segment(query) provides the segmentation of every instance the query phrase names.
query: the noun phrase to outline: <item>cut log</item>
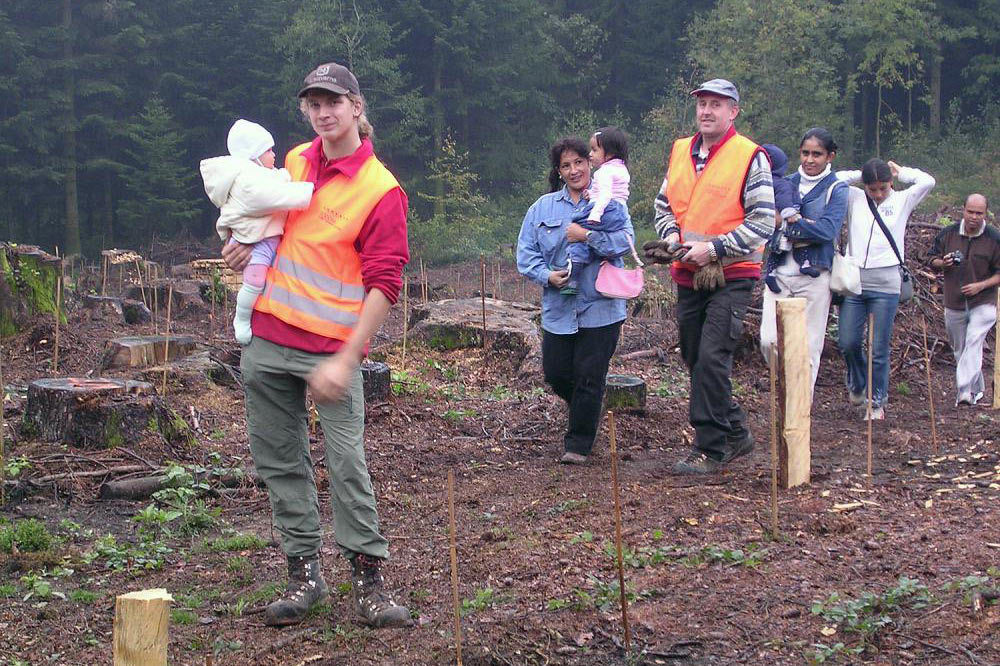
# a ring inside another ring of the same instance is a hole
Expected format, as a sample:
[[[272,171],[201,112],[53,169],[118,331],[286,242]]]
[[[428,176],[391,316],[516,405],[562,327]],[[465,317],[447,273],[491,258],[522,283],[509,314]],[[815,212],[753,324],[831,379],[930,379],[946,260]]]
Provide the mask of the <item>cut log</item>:
[[[409,324],[409,332],[413,340],[419,340],[431,348],[445,351],[483,346],[483,301],[478,298],[439,301],[414,305]],[[535,305],[485,298],[486,312],[487,346],[493,350],[511,353],[521,372],[536,372],[541,358],[541,342],[537,325],[540,309]]]
[[[124,594],[116,597],[115,614],[113,625],[113,666],[167,666],[168,633],[171,596],[165,589],[157,588]]]
[[[191,436],[187,424],[154,395],[152,385],[146,382],[128,381],[104,378],[98,379],[68,377],[36,380],[29,385],[27,402],[21,426],[22,437],[51,442],[61,442],[81,448],[97,449],[132,444],[155,432],[172,442],[189,442]]]
[[[171,336],[167,345],[167,336],[128,336],[110,340],[105,343],[105,349],[99,364],[99,370],[103,371],[112,368],[142,368],[160,364],[166,361],[173,361],[188,355],[195,347],[195,339],[189,336]],[[169,358],[165,357],[169,352]]]
[[[626,375],[611,374],[607,376],[604,410],[621,411],[639,414],[645,414],[647,389],[645,381],[638,377]]]
[[[778,425],[779,443],[779,481],[785,489],[810,482],[811,377],[810,360],[806,323],[806,300],[802,298],[785,298],[777,301],[777,316],[778,380],[779,420]]]
[[[190,277],[205,283],[210,284],[217,281],[234,292],[238,291],[242,285],[242,272],[237,272],[228,267],[223,259],[198,259],[190,261]]]
[[[125,500],[136,501],[148,499],[156,492],[166,487],[168,479],[165,475],[160,474],[152,476],[138,478],[107,481],[100,486],[98,495],[101,500]],[[195,474],[196,482],[204,481],[227,488],[239,487],[245,484],[263,487],[263,483],[255,471],[247,473],[240,469],[232,468],[222,477],[213,477],[203,474]]]
[[[390,395],[391,374],[389,366],[383,362],[369,361],[365,360],[361,365],[361,370],[363,378],[364,390],[364,395],[366,402],[371,402],[384,400]]]

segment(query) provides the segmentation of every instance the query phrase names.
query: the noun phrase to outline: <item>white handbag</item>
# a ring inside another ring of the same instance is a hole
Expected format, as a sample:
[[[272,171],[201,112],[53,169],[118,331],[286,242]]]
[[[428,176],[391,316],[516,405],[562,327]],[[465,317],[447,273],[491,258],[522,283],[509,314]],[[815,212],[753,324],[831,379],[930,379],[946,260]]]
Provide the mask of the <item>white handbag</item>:
[[[862,290],[861,283],[860,269],[855,263],[852,257],[835,251],[831,270],[830,289],[834,293],[842,295],[860,295]]]

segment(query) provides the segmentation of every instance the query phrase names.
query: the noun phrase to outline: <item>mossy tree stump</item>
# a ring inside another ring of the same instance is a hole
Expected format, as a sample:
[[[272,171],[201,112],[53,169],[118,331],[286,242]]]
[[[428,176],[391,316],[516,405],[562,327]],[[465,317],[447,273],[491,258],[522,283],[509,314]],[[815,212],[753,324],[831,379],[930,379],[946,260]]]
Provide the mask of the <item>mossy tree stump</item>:
[[[44,441],[59,442],[86,449],[112,448],[117,446],[134,444],[152,432],[162,434],[168,441],[181,442],[191,439],[186,423],[153,394],[153,387],[150,383],[115,379],[66,377],[39,379],[29,384],[27,403],[21,426],[22,437]]]
[[[383,362],[371,361],[366,360],[361,365],[364,387],[364,393],[365,401],[369,402],[385,400],[390,395],[391,381],[391,372],[389,366]]]
[[[129,325],[150,323],[152,319],[151,311],[143,302],[130,299],[124,299],[116,297],[93,295],[88,294],[83,296],[83,304],[91,313],[91,318],[109,318]]]
[[[646,399],[647,394],[645,381],[638,377],[633,376],[612,374],[607,376],[605,399],[605,410],[621,411],[641,414],[645,413]]]
[[[44,313],[55,315],[57,311],[56,300],[56,288],[62,265],[61,259],[45,252],[35,246],[1,243],[0,268],[4,276],[0,283],[0,336],[7,336],[18,332],[36,315]],[[65,316],[60,312],[61,321],[65,324]]]

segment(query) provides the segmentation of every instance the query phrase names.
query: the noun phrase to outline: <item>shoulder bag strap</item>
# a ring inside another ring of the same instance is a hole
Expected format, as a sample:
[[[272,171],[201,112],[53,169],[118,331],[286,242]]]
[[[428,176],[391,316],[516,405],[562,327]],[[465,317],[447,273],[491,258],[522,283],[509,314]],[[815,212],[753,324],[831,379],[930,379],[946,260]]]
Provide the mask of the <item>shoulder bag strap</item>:
[[[889,243],[891,248],[896,256],[900,266],[903,266],[903,261],[894,239],[881,217],[873,200],[866,193],[866,197],[868,205],[875,219]]]

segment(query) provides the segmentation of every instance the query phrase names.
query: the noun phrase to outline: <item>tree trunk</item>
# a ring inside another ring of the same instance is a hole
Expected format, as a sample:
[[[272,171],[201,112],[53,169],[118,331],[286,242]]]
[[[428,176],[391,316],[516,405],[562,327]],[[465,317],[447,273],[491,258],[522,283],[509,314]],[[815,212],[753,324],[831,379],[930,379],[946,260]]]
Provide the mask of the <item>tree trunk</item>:
[[[873,142],[872,123],[872,115],[870,111],[871,101],[871,86],[861,83],[861,104],[860,113],[861,117],[862,137],[861,151],[863,155],[867,155],[870,151]]]
[[[434,91],[433,101],[434,109],[433,134],[433,156],[437,159],[442,153],[444,129],[445,125],[444,112],[444,106],[441,100],[442,90],[442,74],[443,64],[441,55],[438,51],[434,60],[434,77],[433,81]],[[435,199],[432,214],[436,217],[444,214],[444,180],[438,179],[435,183]],[[440,49],[436,45],[435,50]]]
[[[880,148],[880,125],[881,117],[882,97],[883,87],[879,83],[877,91],[877,99],[875,119],[875,157],[881,157]]]
[[[98,249],[103,250],[109,247],[114,247],[114,224],[113,173],[109,170],[105,173],[104,184],[104,194],[103,231],[102,235],[103,241],[102,246]]]
[[[72,14],[72,0],[64,0],[63,11],[64,45],[63,53],[66,67],[65,91],[66,95],[66,126],[63,135],[63,143],[65,163],[65,177],[64,181],[65,203],[64,254],[81,254],[79,223],[76,143],[75,92],[75,79],[73,71]]]
[[[940,46],[931,59],[930,84],[930,114],[929,121],[931,132],[936,135],[940,132],[941,124],[942,62],[943,59],[940,52]]]

